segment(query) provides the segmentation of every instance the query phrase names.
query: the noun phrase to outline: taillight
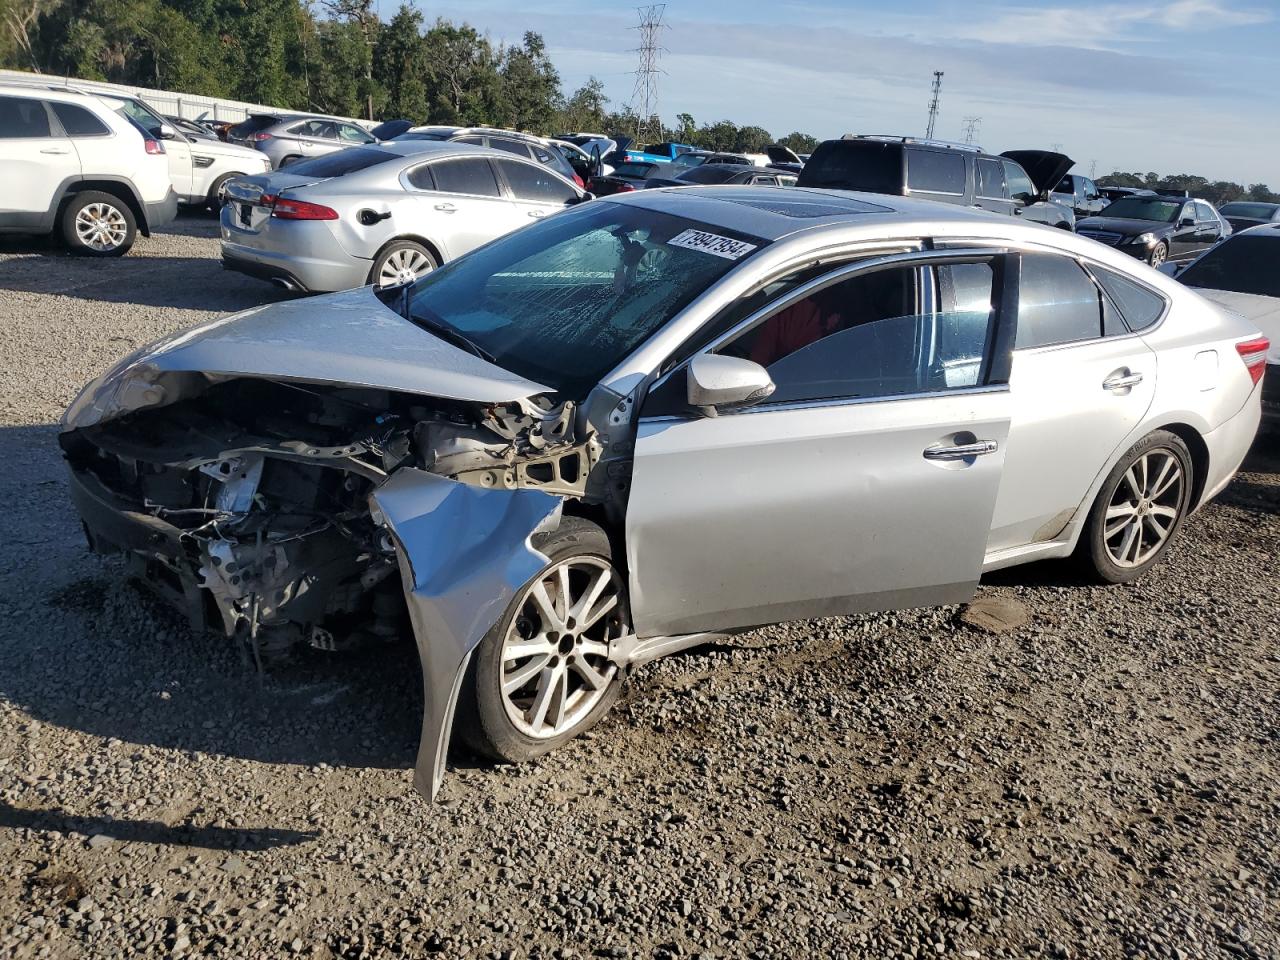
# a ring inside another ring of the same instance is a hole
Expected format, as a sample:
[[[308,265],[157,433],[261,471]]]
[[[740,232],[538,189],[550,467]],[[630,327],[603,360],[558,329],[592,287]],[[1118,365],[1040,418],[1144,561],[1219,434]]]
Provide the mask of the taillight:
[[[338,213],[330,207],[314,203],[275,196],[273,200],[271,216],[279,219],[298,220],[334,220],[339,219]],[[269,199],[264,196],[263,200]]]
[[[575,172],[573,176],[573,180],[576,185],[581,189],[586,189],[586,184],[581,176]]]
[[[1253,339],[1236,343],[1235,347],[1250,374],[1252,381],[1255,385],[1262,379],[1265,370],[1267,353],[1270,347],[1270,340],[1263,335]]]
[[[636,190],[635,186],[629,183],[623,182],[617,188],[617,192],[633,192]]]
[[[144,141],[144,148],[146,153],[150,155],[164,155],[166,152],[162,142],[147,137]]]
[[[248,140],[254,142],[260,142],[269,140],[272,138],[272,134],[265,132],[257,132],[250,134],[247,138]]]

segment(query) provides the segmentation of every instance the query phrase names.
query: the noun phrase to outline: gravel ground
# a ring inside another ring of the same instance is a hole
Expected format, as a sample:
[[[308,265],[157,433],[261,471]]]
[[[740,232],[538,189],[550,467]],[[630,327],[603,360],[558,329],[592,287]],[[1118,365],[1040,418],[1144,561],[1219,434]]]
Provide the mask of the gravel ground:
[[[0,956],[366,957],[434,953],[451,957],[1276,957],[1280,951],[1280,799],[1280,665],[1275,596],[1280,567],[1280,446],[1256,453],[1222,498],[1187,523],[1182,537],[1155,573],[1131,587],[1089,587],[1058,563],[988,577],[979,597],[1021,602],[1030,619],[1013,631],[986,633],[960,622],[955,608],[814,621],[766,629],[643,668],[599,728],[531,767],[492,767],[455,756],[439,804],[427,806],[409,788],[422,699],[411,646],[377,657],[310,659],[260,680],[225,641],[192,634],[168,611],[118,581],[118,566],[87,554],[68,502],[53,424],[79,385],[132,346],[204,318],[281,297],[272,287],[219,271],[213,220],[189,217],[118,262],[76,261],[41,243],[0,243],[0,457],[0,617],[9,629],[0,642]]]

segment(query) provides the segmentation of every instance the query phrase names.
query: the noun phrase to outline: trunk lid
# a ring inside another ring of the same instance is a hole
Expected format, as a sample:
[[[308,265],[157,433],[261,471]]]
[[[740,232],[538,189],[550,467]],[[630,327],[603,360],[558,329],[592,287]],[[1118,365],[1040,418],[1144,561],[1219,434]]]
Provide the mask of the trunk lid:
[[[238,178],[227,183],[225,191],[233,225],[242,234],[257,235],[269,226],[271,215],[271,207],[260,202],[263,196],[277,196],[287,191],[321,182],[326,178],[310,177],[280,171]]]
[[[766,151],[771,163],[780,164],[792,164],[801,165],[802,161],[796,153],[786,146],[779,144],[774,144],[766,147]]]

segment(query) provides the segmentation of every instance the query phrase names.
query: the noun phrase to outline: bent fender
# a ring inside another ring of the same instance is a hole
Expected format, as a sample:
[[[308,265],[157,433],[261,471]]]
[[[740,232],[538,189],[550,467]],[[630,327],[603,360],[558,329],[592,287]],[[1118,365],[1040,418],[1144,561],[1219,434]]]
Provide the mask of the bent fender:
[[[413,468],[402,468],[370,496],[372,512],[392,534],[421,663],[424,688],[424,714],[414,779],[415,788],[428,800],[434,800],[443,778],[455,704],[471,653],[499,619],[517,592],[550,561],[531,544],[532,535],[558,526],[563,502],[561,498],[531,489],[484,489]]]

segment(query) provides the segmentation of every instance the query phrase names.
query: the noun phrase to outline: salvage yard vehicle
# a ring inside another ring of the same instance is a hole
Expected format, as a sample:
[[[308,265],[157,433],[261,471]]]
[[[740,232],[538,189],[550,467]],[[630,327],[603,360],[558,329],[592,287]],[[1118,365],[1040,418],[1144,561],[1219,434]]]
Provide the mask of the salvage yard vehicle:
[[[1166,262],[1186,261],[1231,234],[1231,229],[1209,202],[1152,194],[1129,196],[1111,203],[1099,215],[1078,220],[1076,228],[1080,235],[1108,245],[1156,267]]]
[[[323,292],[376,283],[383,285],[408,282],[488,241],[590,197],[547,166],[521,156],[460,143],[427,141],[395,141],[376,146],[355,147],[265,175],[236,179],[226,186],[227,201],[221,212],[221,252],[225,268],[266,279],[298,291]]]
[[[1156,564],[1188,515],[1216,495],[1236,472],[1260,422],[1259,380],[1267,344],[1248,323],[1126,256],[1071,234],[919,200],[773,187],[685,187],[590,202],[506,236],[409,284],[265,306],[181,332],[126,357],[84,388],[65,414],[61,436],[74,501],[94,551],[124,554],[130,571],[204,625],[260,653],[306,643],[327,650],[413,632],[426,692],[415,784],[429,798],[438,790],[451,735],[497,760],[529,761],[591,727],[612,705],[633,665],[751,626],[793,619],[966,601],[984,571],[1072,553],[1103,582],[1130,582]]]
[[[739,185],[792,186],[796,183],[796,175],[789,172],[748,164],[708,163],[686,169],[672,175],[651,177],[642,183],[645,188],[666,187],[682,187],[692,185],[711,185],[716,184]]]
[[[579,183],[575,178],[580,176],[578,170],[554,141],[521,132],[496,128],[444,126],[435,125],[414,127],[396,136],[395,141],[426,140],[467,144],[487,147],[534,160],[551,168],[568,180],[576,182],[578,186],[585,187],[585,177]]]
[[[1229,223],[1233,230],[1243,230],[1259,225],[1280,222],[1280,203],[1245,201],[1233,201],[1225,204],[1219,209],[1219,213]]]
[[[1182,283],[1195,289],[1207,298],[1240,315],[1258,327],[1271,341],[1272,346],[1266,356],[1266,374],[1263,381],[1262,404],[1264,420],[1272,426],[1280,426],[1280,222],[1247,229],[1235,234],[1180,269],[1171,263],[1166,267]]]
[[[822,142],[799,172],[799,187],[852,190],[920,198],[991,211],[1069,230],[1075,229],[1075,216],[1070,206],[1053,201],[1050,193],[1074,162],[1060,153],[1037,150],[1010,151],[995,157],[972,145],[892,136],[863,135]]]
[[[308,159],[316,158],[354,146],[374,144],[378,142],[372,134],[357,124],[338,118],[311,114],[282,113],[278,114],[254,114],[227,129],[227,142],[252,148],[262,152],[269,159],[271,168],[280,168]]]
[[[130,250],[139,231],[146,235],[175,218],[178,198],[171,183],[166,148],[128,117],[117,114],[103,101],[74,90],[40,84],[2,82],[0,92],[0,233],[57,234],[74,254],[102,257],[122,256]]]

